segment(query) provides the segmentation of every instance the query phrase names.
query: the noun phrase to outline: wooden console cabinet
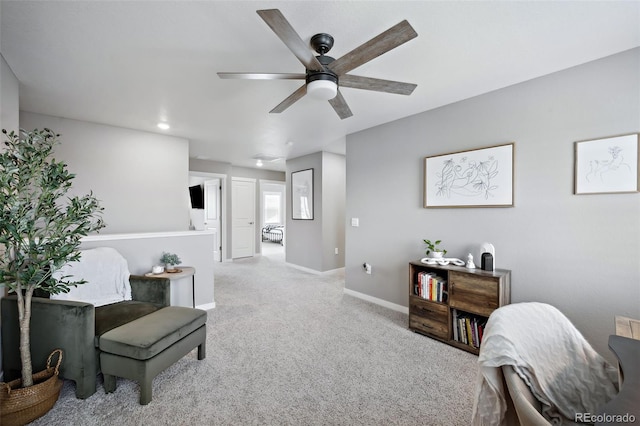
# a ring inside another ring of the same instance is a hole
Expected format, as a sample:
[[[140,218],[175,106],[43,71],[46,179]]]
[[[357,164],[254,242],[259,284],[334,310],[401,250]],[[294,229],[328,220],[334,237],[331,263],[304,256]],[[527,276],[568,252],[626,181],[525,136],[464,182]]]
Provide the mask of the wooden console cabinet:
[[[502,269],[490,271],[453,266],[428,265],[418,261],[409,263],[409,329],[428,336],[472,353],[478,354],[485,324],[490,314],[499,307],[510,303],[510,271]]]

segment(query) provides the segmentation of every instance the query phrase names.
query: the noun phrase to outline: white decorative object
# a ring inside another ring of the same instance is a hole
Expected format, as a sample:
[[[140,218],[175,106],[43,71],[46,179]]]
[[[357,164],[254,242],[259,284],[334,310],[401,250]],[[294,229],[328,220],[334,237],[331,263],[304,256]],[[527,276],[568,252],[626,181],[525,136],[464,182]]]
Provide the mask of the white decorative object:
[[[481,257],[483,253],[489,253],[492,255],[493,259],[493,268],[495,271],[496,265],[496,256],[495,249],[494,245],[488,242],[485,242],[481,244],[480,249],[480,255]]]
[[[466,266],[468,269],[475,269],[476,267],[474,263],[473,256],[470,252],[467,257],[467,261]]]
[[[421,259],[421,263],[423,263],[429,265],[436,265],[445,266],[451,263],[452,264],[458,266],[464,266],[465,262],[460,259],[454,258],[442,258],[438,259],[425,257]]]

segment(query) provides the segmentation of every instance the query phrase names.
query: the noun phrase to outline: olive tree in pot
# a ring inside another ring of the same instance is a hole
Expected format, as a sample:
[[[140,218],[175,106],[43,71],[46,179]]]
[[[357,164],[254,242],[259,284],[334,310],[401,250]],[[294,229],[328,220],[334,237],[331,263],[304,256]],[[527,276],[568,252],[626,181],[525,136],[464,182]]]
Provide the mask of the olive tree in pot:
[[[33,386],[30,341],[31,302],[35,289],[41,289],[52,294],[64,293],[84,281],[73,281],[71,276],[54,277],[54,273],[68,262],[78,260],[80,256],[79,245],[82,237],[102,228],[104,224],[101,218],[102,208],[92,193],[81,196],[68,195],[75,175],[69,172],[66,165],[52,157],[59,135],[48,129],[29,131],[21,130],[20,135],[13,132],[2,131],[6,140],[0,150],[0,285],[17,295],[19,320],[22,387]]]

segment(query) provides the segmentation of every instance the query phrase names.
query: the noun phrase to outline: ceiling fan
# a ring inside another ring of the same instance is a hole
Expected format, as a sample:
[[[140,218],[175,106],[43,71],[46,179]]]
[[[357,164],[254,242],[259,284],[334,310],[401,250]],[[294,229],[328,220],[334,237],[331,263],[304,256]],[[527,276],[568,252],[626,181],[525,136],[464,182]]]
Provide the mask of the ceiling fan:
[[[417,33],[406,20],[401,22],[337,59],[325,55],[332,48],[334,40],[331,35],[323,33],[314,35],[310,41],[311,47],[320,55],[316,57],[278,9],[257,10],[258,15],[263,19],[306,68],[306,73],[249,73],[217,72],[219,77],[225,79],[261,79],[265,80],[284,79],[296,79],[305,80],[305,84],[295,91],[273,109],[269,113],[281,113],[308,93],[312,96],[327,100],[342,120],[353,115],[338,87],[345,87],[397,94],[410,95],[418,85],[414,84],[352,75],[347,73],[354,69],[416,37]]]

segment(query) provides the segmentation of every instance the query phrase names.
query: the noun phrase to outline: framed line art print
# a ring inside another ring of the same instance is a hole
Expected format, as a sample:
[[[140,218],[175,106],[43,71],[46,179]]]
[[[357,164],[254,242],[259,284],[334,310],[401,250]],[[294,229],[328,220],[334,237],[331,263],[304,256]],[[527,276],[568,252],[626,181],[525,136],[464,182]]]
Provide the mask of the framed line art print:
[[[640,159],[639,148],[639,133],[575,142],[574,157],[574,194],[630,193],[639,191],[640,178],[638,174],[638,164]]]
[[[478,207],[513,207],[514,203],[514,142],[502,145],[494,146],[427,157],[424,160],[424,208]]]
[[[291,185],[292,207],[292,219],[297,220],[313,220],[313,198],[314,192],[313,183],[313,168],[290,173],[291,175]]]

